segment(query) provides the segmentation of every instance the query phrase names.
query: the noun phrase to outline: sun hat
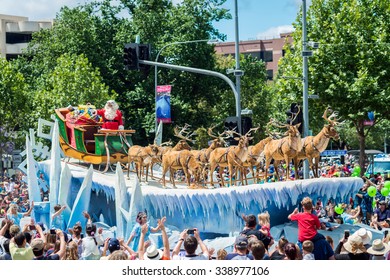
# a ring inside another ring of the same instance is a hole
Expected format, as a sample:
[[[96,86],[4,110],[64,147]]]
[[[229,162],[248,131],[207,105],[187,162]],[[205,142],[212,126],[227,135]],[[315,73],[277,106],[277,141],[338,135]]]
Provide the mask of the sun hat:
[[[345,250],[353,254],[360,254],[365,252],[365,248],[363,244],[362,238],[358,235],[354,235],[353,233],[343,245]]]
[[[372,255],[383,255],[390,250],[390,246],[388,244],[384,243],[383,243],[381,239],[376,239],[372,242],[372,246],[371,247],[367,249],[367,252]]]
[[[360,229],[356,231],[353,235],[357,235],[362,238],[362,240],[364,245],[369,244],[371,243],[372,237],[372,232],[367,230],[364,228],[360,228]]]
[[[158,249],[157,249],[155,245],[150,245],[147,249],[145,253],[144,254],[144,259],[147,260],[159,260],[161,259],[163,254],[162,250]]]

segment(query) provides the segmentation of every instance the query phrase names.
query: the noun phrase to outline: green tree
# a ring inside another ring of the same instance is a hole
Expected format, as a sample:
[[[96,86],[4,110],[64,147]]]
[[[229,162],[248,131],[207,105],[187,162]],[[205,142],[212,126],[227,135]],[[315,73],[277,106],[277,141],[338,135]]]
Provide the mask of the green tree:
[[[17,136],[21,130],[27,128],[26,124],[29,117],[29,102],[26,91],[26,85],[24,77],[17,69],[12,62],[8,62],[4,58],[0,58],[0,161],[1,159],[1,154],[10,152],[17,141]]]
[[[308,12],[308,37],[310,41],[320,42],[320,47],[309,60],[309,83],[310,93],[317,93],[320,97],[319,101],[310,102],[311,112],[321,115],[318,110],[328,105],[339,112],[339,117],[345,120],[354,127],[359,138],[360,158],[364,159],[363,154],[366,147],[366,137],[377,123],[389,118],[390,86],[388,82],[390,77],[389,66],[390,62],[388,55],[390,48],[390,28],[385,19],[390,17],[390,0],[320,0],[312,2]],[[293,36],[295,41],[294,48],[288,50],[280,68],[280,73],[285,76],[293,76],[301,72],[302,27],[299,15],[295,24],[296,30]],[[287,92],[299,92],[300,83],[298,81],[284,80],[280,79],[277,84],[279,90],[284,91],[284,96],[288,96]],[[368,119],[367,114],[370,110],[375,113],[375,125],[366,127],[363,122]]]
[[[273,101],[273,97],[270,93],[270,86],[267,84],[265,63],[251,56],[240,55],[240,68],[244,71],[244,75],[241,78],[241,107],[251,109],[253,112],[252,121],[254,126],[259,126],[263,132],[266,124],[269,120],[269,116],[271,115]],[[226,89],[219,94],[220,101],[215,108],[215,118],[220,118],[221,121],[230,115],[235,117],[235,100],[231,89],[224,83],[224,88]],[[217,55],[217,64],[221,73],[226,73],[226,70],[235,68],[235,59],[231,56],[227,56]],[[221,114],[221,112],[228,113],[225,115]],[[264,137],[264,133],[259,136]]]
[[[32,119],[37,120],[38,118],[49,119],[55,108],[65,107],[69,105],[74,105],[90,103],[97,106],[103,106],[107,100],[116,97],[115,92],[109,92],[108,88],[103,82],[98,70],[92,66],[84,55],[76,55],[64,54],[57,59],[53,71],[44,74],[38,79],[38,83],[32,94],[33,106],[34,110]]]

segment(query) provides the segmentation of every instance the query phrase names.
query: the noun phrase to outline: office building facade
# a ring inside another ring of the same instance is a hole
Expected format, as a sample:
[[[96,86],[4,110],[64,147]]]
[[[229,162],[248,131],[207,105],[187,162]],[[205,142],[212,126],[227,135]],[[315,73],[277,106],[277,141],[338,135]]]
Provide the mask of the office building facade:
[[[292,40],[291,33],[283,33],[285,34],[280,34],[280,38],[269,39],[263,40],[257,40],[239,41],[239,50],[240,54],[250,55],[264,61],[266,65],[267,73],[267,80],[273,80],[274,75],[276,75],[278,67],[278,61],[284,56],[284,52],[283,48],[285,44],[291,44]],[[217,54],[228,55],[235,56],[235,42],[226,42],[222,43],[215,44],[215,50]]]
[[[41,30],[41,29],[45,29],[52,28],[53,21],[44,20],[40,21],[31,21],[26,17],[0,14],[0,56],[9,60],[15,58],[22,53],[22,50],[25,49],[32,38],[32,34]]]

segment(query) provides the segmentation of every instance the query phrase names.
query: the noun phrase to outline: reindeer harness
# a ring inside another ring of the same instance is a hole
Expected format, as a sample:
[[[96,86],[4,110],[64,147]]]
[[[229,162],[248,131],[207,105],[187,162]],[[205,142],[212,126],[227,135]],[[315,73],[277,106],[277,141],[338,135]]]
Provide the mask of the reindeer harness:
[[[170,167],[174,166],[175,163],[178,167],[179,166],[181,165],[180,158],[180,153],[178,153],[178,154],[175,161],[171,163]],[[185,167],[189,168],[188,167],[188,165],[190,160],[193,156],[192,155],[188,157],[185,163]]]

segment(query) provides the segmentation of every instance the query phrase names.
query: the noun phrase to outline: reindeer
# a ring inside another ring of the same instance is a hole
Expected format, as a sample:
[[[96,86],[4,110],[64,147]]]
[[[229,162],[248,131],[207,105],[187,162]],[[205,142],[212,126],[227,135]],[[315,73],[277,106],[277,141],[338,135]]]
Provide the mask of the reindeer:
[[[145,180],[147,183],[148,179],[148,168],[152,163],[153,158],[156,158],[158,153],[158,146],[154,144],[150,145],[146,146],[148,147],[144,147],[137,145],[131,146],[128,151],[128,164],[129,166],[127,174],[127,178],[129,179],[130,164],[133,162],[135,163],[136,173],[140,181],[141,181],[142,176],[142,172],[144,165],[146,168],[146,178]]]
[[[169,151],[191,150],[191,146],[186,142],[188,141],[192,142],[194,141],[188,138],[193,135],[193,133],[188,136],[189,132],[188,130],[189,126],[187,123],[183,128],[181,128],[177,126],[174,128],[174,135],[177,137],[182,139],[173,147],[171,146],[172,144],[171,140],[167,142],[162,143],[161,146],[158,146],[158,156],[153,159],[150,167],[151,169],[151,175],[153,178],[153,165],[156,163],[162,163],[162,155]],[[163,146],[166,145],[168,146]]]
[[[161,145],[159,146],[157,146],[158,151],[156,157],[152,158],[152,163],[151,161],[150,167],[151,177],[154,178],[153,173],[153,167],[155,163],[161,164],[162,162],[162,157],[164,153],[170,150],[172,150],[172,142],[170,139],[169,141],[161,143]]]
[[[200,173],[201,169],[201,165],[197,162],[195,158],[189,150],[175,151],[171,150],[163,155],[162,160],[162,165],[163,169],[162,173],[163,183],[163,187],[166,188],[166,182],[165,175],[168,170],[170,171],[170,178],[174,188],[176,188],[174,177],[174,170],[182,169],[185,175],[188,188],[191,184],[190,178],[191,180],[191,174],[195,179],[195,183],[199,182]]]
[[[294,159],[294,163],[296,161],[302,160],[307,158],[311,169],[312,169],[314,175],[317,179],[319,176],[318,171],[318,167],[320,155],[326,148],[329,142],[330,138],[337,140],[339,139],[339,135],[335,128],[335,126],[339,124],[336,119],[332,120],[332,118],[336,118],[337,114],[334,112],[332,112],[331,116],[327,117],[327,113],[331,109],[327,108],[322,116],[329,124],[325,125],[322,129],[317,135],[313,136],[308,136],[302,139],[303,144],[301,152],[298,153]],[[314,164],[312,163],[314,158]]]
[[[223,167],[229,167],[230,182],[230,186],[233,186],[232,182],[233,172],[233,166],[241,167],[243,163],[247,160],[248,153],[248,149],[249,141],[254,138],[249,136],[254,129],[251,129],[243,136],[233,131],[228,131],[226,132],[232,134],[234,133],[239,135],[241,137],[234,137],[235,140],[239,141],[237,146],[232,146],[225,148],[217,148],[213,150],[210,154],[210,158],[209,162],[210,166],[210,170],[211,186],[215,185],[214,184],[213,179],[213,173],[218,164],[219,168],[219,172],[223,188],[224,186],[224,182],[222,174]]]
[[[300,107],[292,120],[291,120],[290,124],[281,124],[273,120],[271,120],[275,126],[282,128],[287,128],[286,136],[280,139],[274,140],[269,141],[266,145],[264,149],[264,153],[266,160],[266,166],[265,179],[268,175],[268,169],[272,159],[274,159],[274,164],[276,173],[279,180],[278,167],[279,161],[284,160],[287,166],[286,171],[286,175],[288,180],[290,177],[290,171],[289,164],[292,159],[302,150],[302,144],[301,137],[300,133],[298,129],[301,124],[293,125],[292,124],[295,119],[298,115]],[[298,162],[294,160],[294,164],[296,175],[298,172]]]
[[[225,146],[227,144],[226,143],[225,139],[231,136],[223,137],[225,131],[216,136],[213,131],[213,129],[217,126],[213,126],[209,128],[208,128],[207,132],[209,136],[213,138],[213,139],[210,145],[207,149],[197,150],[191,150],[191,152],[194,156],[197,161],[201,164],[202,168],[202,170],[201,175],[204,180],[206,177],[206,170],[209,164],[210,153],[216,148]]]
[[[266,144],[270,142],[273,138],[272,137],[268,137],[260,141],[255,145],[248,146],[248,157],[246,161],[244,162],[243,166],[251,169],[251,172],[256,184],[259,177],[260,171],[260,163],[263,161],[264,157],[263,152]],[[254,171],[254,167],[256,167],[256,172]]]
[[[271,120],[266,126],[266,131],[270,136],[264,139],[257,143],[258,144],[248,146],[248,156],[247,160],[243,163],[243,167],[250,168],[252,176],[252,179],[253,177],[256,184],[258,179],[259,178],[260,170],[260,164],[264,159],[264,155],[263,153],[265,145],[271,141],[273,139],[275,139],[275,132],[271,132],[269,129],[269,125],[271,124]],[[256,167],[256,172],[254,171],[254,167]]]

